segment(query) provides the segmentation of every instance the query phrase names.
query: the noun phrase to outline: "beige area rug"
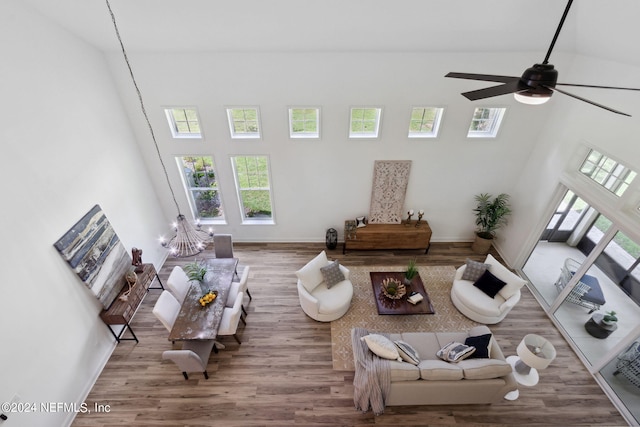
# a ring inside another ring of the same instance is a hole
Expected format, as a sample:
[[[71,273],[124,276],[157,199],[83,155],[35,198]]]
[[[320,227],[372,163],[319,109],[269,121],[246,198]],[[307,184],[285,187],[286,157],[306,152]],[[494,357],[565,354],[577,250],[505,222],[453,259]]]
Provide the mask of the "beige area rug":
[[[354,295],[352,300],[351,307],[345,316],[331,323],[331,334],[333,369],[354,371],[354,365],[351,344],[351,328],[360,327],[379,332],[396,333],[411,331],[421,331],[448,332],[468,329],[479,324],[464,316],[454,307],[450,297],[450,292],[455,271],[453,266],[424,266],[419,268],[419,273],[434,307],[435,314],[407,315],[378,315],[369,274],[372,271],[404,271],[404,267],[349,267],[350,273],[350,279],[354,287]]]

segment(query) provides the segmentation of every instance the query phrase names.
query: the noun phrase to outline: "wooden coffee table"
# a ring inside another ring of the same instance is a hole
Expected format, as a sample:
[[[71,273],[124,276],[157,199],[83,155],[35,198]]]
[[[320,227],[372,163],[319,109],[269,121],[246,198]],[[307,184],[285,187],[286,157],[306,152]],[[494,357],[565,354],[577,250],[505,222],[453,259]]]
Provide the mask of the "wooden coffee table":
[[[407,291],[408,294],[399,299],[395,300],[386,297],[382,291],[382,283],[385,278],[393,278],[402,282],[404,277],[404,272],[370,272],[374,296],[378,312],[381,315],[394,314],[398,315],[421,314],[434,314],[435,312],[427,292],[419,275],[414,278],[410,287]],[[424,299],[415,305],[408,302],[407,298],[412,291],[420,292]]]

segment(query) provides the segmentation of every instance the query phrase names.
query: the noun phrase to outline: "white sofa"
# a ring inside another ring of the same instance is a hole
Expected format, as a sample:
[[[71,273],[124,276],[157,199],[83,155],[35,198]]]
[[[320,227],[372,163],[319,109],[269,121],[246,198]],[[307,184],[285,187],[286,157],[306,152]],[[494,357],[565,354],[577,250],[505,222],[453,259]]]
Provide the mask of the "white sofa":
[[[321,268],[333,264],[328,259],[325,251],[323,251],[303,267],[295,273],[298,276],[297,287],[300,303],[303,310],[308,316],[315,320],[323,322],[327,322],[335,320],[341,317],[348,311],[353,295],[353,286],[349,279],[349,270],[345,267],[339,264],[339,269],[345,278],[332,286],[328,286],[322,273]]]
[[[507,284],[492,298],[475,286],[473,281],[462,279],[467,266],[466,264],[457,269],[451,291],[451,298],[455,307],[468,318],[483,324],[496,324],[503,320],[512,308],[517,304],[521,297],[521,288],[527,282],[509,270],[489,254],[484,262],[489,265],[488,270],[496,277]]]

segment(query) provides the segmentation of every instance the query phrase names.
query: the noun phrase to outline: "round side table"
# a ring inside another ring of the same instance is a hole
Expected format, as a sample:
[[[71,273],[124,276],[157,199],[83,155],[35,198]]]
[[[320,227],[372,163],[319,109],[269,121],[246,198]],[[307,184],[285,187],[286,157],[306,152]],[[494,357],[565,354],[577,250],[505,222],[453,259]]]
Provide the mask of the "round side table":
[[[617,328],[617,324],[607,325],[602,322],[604,316],[599,313],[594,313],[590,319],[585,323],[585,328],[588,333],[592,336],[599,339],[605,339],[614,332]]]

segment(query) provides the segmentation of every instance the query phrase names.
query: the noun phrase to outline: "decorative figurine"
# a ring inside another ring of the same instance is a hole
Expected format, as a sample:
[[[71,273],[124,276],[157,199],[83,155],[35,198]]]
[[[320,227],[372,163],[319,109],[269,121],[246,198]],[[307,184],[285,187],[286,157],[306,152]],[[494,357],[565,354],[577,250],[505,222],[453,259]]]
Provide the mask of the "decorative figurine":
[[[122,301],[127,301],[128,297],[131,292],[137,281],[137,276],[133,268],[132,268],[125,274],[125,278],[128,285],[128,290],[122,294],[119,298]]]
[[[409,226],[411,222],[411,219],[414,213],[413,209],[412,209],[407,212],[408,217],[406,221],[405,225]]]
[[[418,213],[418,219],[416,223],[416,227],[419,227],[420,225],[421,220],[424,215],[424,211],[422,210],[421,209]]]
[[[141,272],[143,271],[142,262],[142,258],[141,258],[143,251],[134,247],[133,249],[132,247],[132,265],[135,266],[135,272]]]

